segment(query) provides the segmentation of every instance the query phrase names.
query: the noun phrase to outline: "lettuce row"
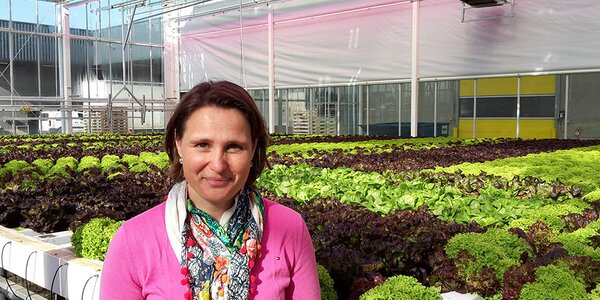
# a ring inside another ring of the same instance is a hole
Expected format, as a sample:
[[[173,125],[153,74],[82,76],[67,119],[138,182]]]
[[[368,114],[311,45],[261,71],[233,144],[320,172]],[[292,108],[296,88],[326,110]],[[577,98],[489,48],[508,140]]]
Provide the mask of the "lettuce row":
[[[454,221],[465,224],[475,221],[483,226],[495,224],[505,226],[512,221],[530,215],[544,207],[553,204],[553,201],[539,197],[524,200],[514,196],[512,192],[490,187],[480,190],[478,195],[464,195],[458,188],[451,186],[438,186],[434,183],[418,180],[402,181],[375,172],[369,173],[356,171],[346,168],[326,169],[315,168],[304,164],[288,166],[275,165],[270,169],[265,170],[257,182],[258,186],[271,191],[281,197],[288,197],[300,202],[306,202],[316,199],[322,199],[332,197],[338,199],[343,203],[362,206],[382,215],[386,215],[396,210],[415,209],[423,205],[427,205],[430,211],[441,219],[447,221]],[[571,200],[575,202],[581,200]]]
[[[531,154],[521,157],[514,157],[490,161],[482,163],[465,163],[443,168],[436,168],[435,171],[443,171],[452,173],[459,170],[466,174],[478,174],[483,171],[487,173],[501,176],[508,179],[518,176],[532,176],[540,178],[546,181],[551,182],[558,178],[566,184],[575,184],[582,187],[586,193],[592,192],[600,189],[600,177],[596,175],[600,173],[600,164],[596,163],[600,160],[600,146],[592,146],[588,147],[578,148],[567,150],[563,150],[547,153]]]

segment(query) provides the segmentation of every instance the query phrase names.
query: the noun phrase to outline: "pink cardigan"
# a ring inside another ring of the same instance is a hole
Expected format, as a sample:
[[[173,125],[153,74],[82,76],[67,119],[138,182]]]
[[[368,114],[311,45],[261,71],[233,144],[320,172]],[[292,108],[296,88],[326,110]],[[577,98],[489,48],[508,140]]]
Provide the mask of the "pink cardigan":
[[[101,273],[100,300],[125,299],[129,300],[140,299],[183,299],[187,289],[181,282],[184,277],[180,272],[179,253],[174,253],[167,236],[165,221],[165,202],[125,222],[116,233],[110,244]],[[265,200],[265,216],[261,258],[252,270],[252,274],[256,276],[256,291],[253,295],[255,299],[289,299],[313,300],[321,299],[313,245],[306,226],[301,216],[296,212],[289,208],[269,200]]]

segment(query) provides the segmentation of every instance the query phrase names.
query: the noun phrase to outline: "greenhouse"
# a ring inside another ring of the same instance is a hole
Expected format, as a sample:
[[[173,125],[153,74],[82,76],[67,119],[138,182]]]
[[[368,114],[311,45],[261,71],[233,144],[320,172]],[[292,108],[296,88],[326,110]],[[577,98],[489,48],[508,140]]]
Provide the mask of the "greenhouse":
[[[182,99],[194,98],[199,82],[228,81],[247,91],[264,122],[250,122],[252,113],[238,108],[252,138],[248,172],[259,171],[251,186],[260,197],[300,215],[314,249],[319,287],[299,293],[294,280],[283,288],[287,299],[313,299],[309,295],[332,299],[600,299],[600,83],[600,2],[595,0],[0,0],[0,299],[112,299],[101,292],[101,281],[107,282],[108,248],[115,233],[157,206],[166,205],[178,181],[173,172],[176,165],[192,188],[189,170],[200,162],[183,163],[186,135],[178,124]],[[252,259],[243,299],[271,299],[266,273],[256,273]],[[246,144],[235,138],[235,154],[230,150],[218,160],[229,173],[237,171],[235,161],[225,159],[245,152]],[[221,140],[236,122],[221,122],[211,141]],[[224,299],[238,299],[229,294],[237,282],[224,276]],[[263,126],[267,135],[263,150],[254,130]],[[267,269],[270,248],[255,264]],[[207,124],[199,121],[191,129],[204,134]],[[187,205],[196,206],[192,194],[187,194]],[[183,121],[195,120],[191,111]],[[290,259],[287,252],[275,259]]]

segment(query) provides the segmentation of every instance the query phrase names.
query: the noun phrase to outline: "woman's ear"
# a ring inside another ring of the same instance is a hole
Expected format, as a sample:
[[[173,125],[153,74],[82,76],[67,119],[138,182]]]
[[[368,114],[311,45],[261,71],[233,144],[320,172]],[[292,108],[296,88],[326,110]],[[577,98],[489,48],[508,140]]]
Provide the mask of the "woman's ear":
[[[176,139],[175,141],[176,143],[176,147],[178,155],[181,159],[182,156],[181,145],[181,141],[180,139]]]

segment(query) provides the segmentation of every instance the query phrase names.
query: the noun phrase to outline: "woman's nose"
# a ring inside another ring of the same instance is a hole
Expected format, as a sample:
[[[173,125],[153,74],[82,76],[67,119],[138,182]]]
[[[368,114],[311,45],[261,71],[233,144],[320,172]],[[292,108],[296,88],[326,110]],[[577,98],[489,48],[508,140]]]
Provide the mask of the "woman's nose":
[[[218,173],[220,173],[224,171],[228,168],[228,166],[225,153],[217,151],[215,151],[211,157],[209,164],[210,169]]]

